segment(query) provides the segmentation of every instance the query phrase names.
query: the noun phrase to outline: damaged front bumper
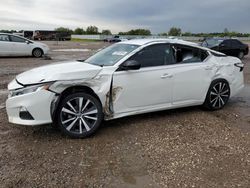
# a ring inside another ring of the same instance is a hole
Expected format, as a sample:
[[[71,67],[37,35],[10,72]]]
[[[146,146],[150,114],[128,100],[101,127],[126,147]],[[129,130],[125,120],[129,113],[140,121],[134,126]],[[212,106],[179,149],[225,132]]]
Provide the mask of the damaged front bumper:
[[[55,97],[56,94],[47,90],[40,90],[35,92],[34,92],[16,96],[12,97],[9,97],[6,102],[6,108],[8,116],[9,122],[11,123],[25,125],[29,125],[31,126],[52,123],[51,113],[50,109],[51,107],[51,103]]]

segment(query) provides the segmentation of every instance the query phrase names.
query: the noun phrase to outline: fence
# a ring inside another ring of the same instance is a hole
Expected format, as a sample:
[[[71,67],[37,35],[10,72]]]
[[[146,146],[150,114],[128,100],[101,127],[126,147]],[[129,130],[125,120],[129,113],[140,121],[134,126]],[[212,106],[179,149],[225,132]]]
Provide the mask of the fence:
[[[84,39],[99,40],[103,40],[103,39],[112,37],[112,35],[72,35],[71,38],[76,39]],[[132,39],[149,38],[169,38],[165,36],[152,35],[150,36],[129,35],[122,35],[121,38]],[[193,41],[198,41],[203,39],[203,37],[191,37],[179,36],[175,38],[184,40]],[[250,41],[250,37],[234,37],[242,41]]]

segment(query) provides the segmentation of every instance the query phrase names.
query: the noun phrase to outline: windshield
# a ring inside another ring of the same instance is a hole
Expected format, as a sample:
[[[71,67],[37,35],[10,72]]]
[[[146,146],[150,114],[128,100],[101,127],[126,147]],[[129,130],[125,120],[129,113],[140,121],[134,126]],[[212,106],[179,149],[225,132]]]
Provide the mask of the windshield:
[[[112,45],[98,52],[86,60],[85,62],[90,64],[102,66],[111,66],[115,64],[129,53],[133,51],[139,47],[139,45],[125,44],[118,43],[113,45]]]
[[[219,45],[222,41],[223,43],[223,40],[217,39],[209,39],[205,40],[202,44],[203,47],[209,47],[207,48],[213,47]]]

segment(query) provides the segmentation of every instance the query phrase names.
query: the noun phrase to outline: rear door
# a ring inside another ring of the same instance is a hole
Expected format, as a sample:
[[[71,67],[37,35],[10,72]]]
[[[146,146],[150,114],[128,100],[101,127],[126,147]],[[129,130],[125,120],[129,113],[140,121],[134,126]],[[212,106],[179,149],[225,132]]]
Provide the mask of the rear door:
[[[219,46],[219,51],[227,55],[231,56],[235,53],[233,53],[231,40],[224,40]]]
[[[0,56],[8,56],[12,54],[12,45],[9,38],[9,35],[5,34],[0,34]]]
[[[204,61],[208,58],[208,53],[198,48],[181,45],[178,44],[173,46],[175,53],[176,60],[175,64],[168,67],[173,70],[170,72],[174,72],[173,77],[173,89],[172,100],[173,106],[180,106],[201,104],[205,99],[208,88],[211,82],[211,80],[213,65]]]
[[[232,40],[231,41],[232,55],[237,57],[241,51],[245,51],[242,49],[243,45],[240,41],[234,39]]]

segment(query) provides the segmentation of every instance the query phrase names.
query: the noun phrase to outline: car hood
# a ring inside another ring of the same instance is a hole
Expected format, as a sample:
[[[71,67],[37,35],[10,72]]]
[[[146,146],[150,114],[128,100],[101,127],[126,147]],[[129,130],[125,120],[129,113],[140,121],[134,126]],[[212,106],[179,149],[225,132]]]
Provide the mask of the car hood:
[[[19,74],[16,78],[16,79],[20,84],[24,85],[28,85],[41,83],[53,81],[64,80],[85,79],[92,78],[94,77],[101,71],[102,67],[97,66],[78,61],[74,61],[72,62],[58,63],[56,64],[48,65],[32,69],[23,73]]]

